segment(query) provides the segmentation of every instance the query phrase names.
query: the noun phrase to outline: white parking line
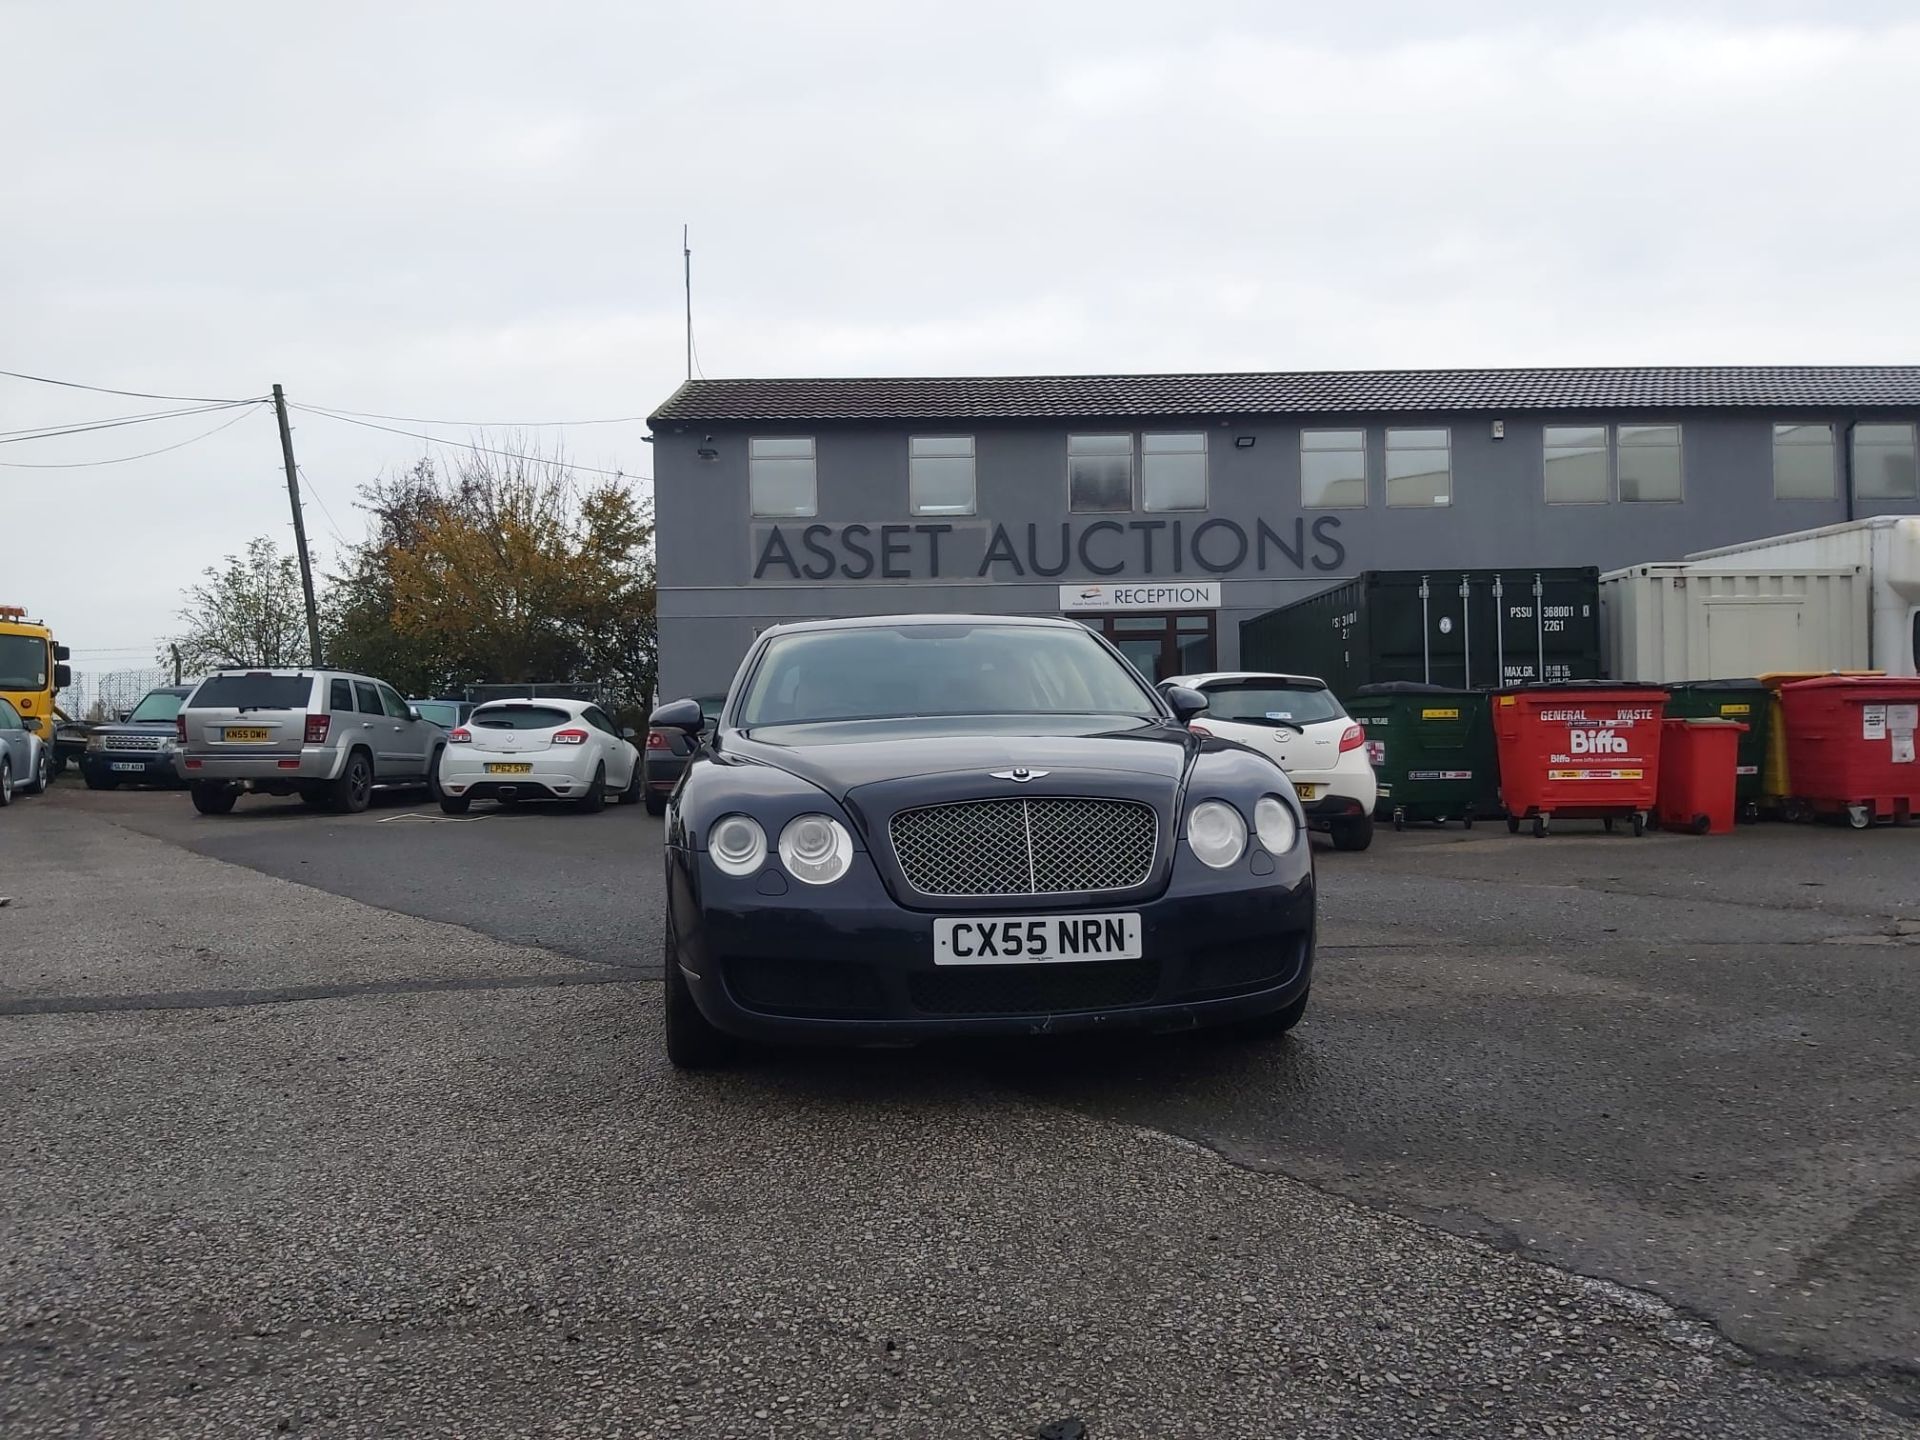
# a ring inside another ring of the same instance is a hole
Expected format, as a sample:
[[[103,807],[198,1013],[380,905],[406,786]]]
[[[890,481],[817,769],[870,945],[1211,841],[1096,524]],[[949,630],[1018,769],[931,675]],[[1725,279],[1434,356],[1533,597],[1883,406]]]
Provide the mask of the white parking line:
[[[412,820],[430,823],[471,823],[489,818],[496,812],[490,811],[462,816],[437,815],[423,812],[404,812],[379,818],[378,823],[390,823],[395,821]]]

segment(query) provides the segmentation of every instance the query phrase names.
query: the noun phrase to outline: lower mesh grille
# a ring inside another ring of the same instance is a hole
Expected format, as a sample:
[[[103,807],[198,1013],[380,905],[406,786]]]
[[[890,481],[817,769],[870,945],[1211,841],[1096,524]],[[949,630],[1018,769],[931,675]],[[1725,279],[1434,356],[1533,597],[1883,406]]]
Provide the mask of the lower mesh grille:
[[[923,1013],[955,1016],[980,1015],[1041,1014],[1145,1004],[1154,998],[1160,982],[1159,962],[1145,959],[1113,962],[1067,963],[1054,965],[955,967],[912,973],[909,978],[909,992],[914,1007]]]
[[[885,1007],[884,993],[877,977],[868,965],[839,961],[745,956],[728,958],[724,963],[727,986],[737,1002],[748,1009],[776,1015],[851,1019],[881,1015]]]

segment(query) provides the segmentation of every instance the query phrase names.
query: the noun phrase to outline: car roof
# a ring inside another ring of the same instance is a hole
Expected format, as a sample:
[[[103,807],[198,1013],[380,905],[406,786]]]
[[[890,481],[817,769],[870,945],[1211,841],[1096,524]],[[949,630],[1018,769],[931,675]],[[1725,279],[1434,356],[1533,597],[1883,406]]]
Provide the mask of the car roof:
[[[945,626],[962,625],[1045,628],[1086,628],[1076,621],[1057,617],[1039,616],[948,613],[915,613],[911,614],[886,614],[797,621],[770,627],[762,635],[769,635],[817,631],[910,626]]]
[[[1307,688],[1329,688],[1321,677],[1281,672],[1208,672],[1185,676],[1169,677],[1160,684],[1176,684],[1192,688],[1201,688],[1215,683],[1255,680],[1275,682]]]

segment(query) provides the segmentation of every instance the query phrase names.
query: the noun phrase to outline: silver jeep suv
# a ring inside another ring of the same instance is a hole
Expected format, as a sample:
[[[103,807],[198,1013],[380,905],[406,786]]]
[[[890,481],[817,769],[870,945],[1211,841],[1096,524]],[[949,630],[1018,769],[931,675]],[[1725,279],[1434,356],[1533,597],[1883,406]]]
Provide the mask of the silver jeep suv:
[[[370,677],[320,669],[235,669],[224,669],[202,681],[184,703],[176,719],[181,763],[196,808],[203,814],[228,814],[242,793],[297,794],[310,805],[352,814],[365,810],[375,788],[435,787],[439,756],[447,733],[421,717],[391,686]]]

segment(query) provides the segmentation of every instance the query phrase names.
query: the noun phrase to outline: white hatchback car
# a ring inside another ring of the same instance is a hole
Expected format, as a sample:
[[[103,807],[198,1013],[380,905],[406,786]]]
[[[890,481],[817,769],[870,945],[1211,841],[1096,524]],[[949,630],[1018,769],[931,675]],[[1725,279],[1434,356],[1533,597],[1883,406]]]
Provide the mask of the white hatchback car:
[[[464,814],[475,799],[491,799],[508,806],[522,801],[565,800],[583,812],[599,811],[610,794],[626,805],[640,802],[645,792],[639,752],[628,740],[634,732],[621,730],[598,706],[574,699],[499,700],[475,707],[464,724],[449,732],[438,771],[441,809],[451,815]]]
[[[1210,708],[1189,725],[1194,731],[1240,742],[1275,758],[1292,780],[1309,826],[1327,831],[1338,850],[1365,850],[1371,842],[1377,786],[1363,728],[1353,721],[1321,678],[1266,672],[1225,672],[1172,677],[1161,683],[1193,688],[1207,697]]]

